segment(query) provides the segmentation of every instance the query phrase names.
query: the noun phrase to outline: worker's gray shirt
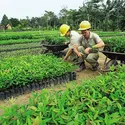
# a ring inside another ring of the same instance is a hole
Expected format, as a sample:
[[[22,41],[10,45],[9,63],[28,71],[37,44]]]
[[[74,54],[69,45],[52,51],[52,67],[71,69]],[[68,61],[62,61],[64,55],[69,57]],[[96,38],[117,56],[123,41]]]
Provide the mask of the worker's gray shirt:
[[[70,39],[69,43],[70,41],[69,48],[73,48],[75,45],[80,46],[81,35],[77,32],[75,31],[71,31],[70,34]]]
[[[103,41],[101,39],[96,33],[90,32],[90,37],[87,41],[84,37],[85,36],[82,36],[80,42],[81,40],[81,45],[85,48],[91,47],[96,44],[97,44],[101,41]]]

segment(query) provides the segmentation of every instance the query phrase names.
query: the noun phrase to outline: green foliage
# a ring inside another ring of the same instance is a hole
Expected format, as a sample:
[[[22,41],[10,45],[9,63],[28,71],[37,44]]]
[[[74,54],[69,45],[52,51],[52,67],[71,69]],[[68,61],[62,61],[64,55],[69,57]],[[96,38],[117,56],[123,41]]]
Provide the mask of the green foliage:
[[[54,44],[56,45],[61,44],[65,44],[63,43],[67,41],[67,40],[65,37],[55,36],[50,35],[52,36],[47,36],[43,39],[46,41],[48,42],[46,43],[53,45]]]
[[[106,38],[107,37],[103,38],[103,40],[106,45],[107,46],[109,46],[107,47],[111,50],[110,51],[114,52],[118,52],[125,53],[125,37],[116,37]]]
[[[0,45],[14,44],[17,43],[15,44],[22,43],[35,42],[39,42],[43,40],[46,40],[48,44],[61,44],[68,40],[67,38],[59,36],[59,31],[56,30],[52,31],[44,31],[40,30],[42,31],[31,31],[15,32],[6,32],[4,33],[0,32]],[[121,41],[123,39],[124,41],[124,36],[125,32],[105,32],[97,31],[97,34],[99,34],[99,36],[106,37],[108,37],[106,36],[110,37],[114,36],[114,39],[118,37],[115,36],[119,35],[119,40],[121,37]],[[104,40],[106,39],[110,39],[108,38],[103,38]]]
[[[61,58],[57,58],[54,56],[40,55],[36,56],[34,55],[31,56],[29,55],[26,56],[16,57],[5,58],[0,60],[0,89],[7,88],[11,86],[16,86],[16,85],[20,86],[21,85],[25,85],[30,83],[34,81],[38,81],[43,79],[44,78],[51,78],[55,76],[59,76],[66,72],[71,71],[72,71],[73,68],[71,64],[64,62],[63,61]]]
[[[20,23],[20,21],[19,20],[15,18],[10,18],[12,19],[9,19],[12,25],[12,27],[15,27],[19,25]]]
[[[61,9],[58,16],[53,12],[51,11],[46,10],[42,17],[32,17],[30,20],[27,14],[27,16],[26,19],[20,19],[20,26],[14,25],[14,21],[16,25],[18,22],[16,21],[16,23],[14,18],[10,19],[10,20],[14,27],[15,26],[17,26],[13,28],[17,28],[18,30],[28,30],[39,29],[41,28],[42,30],[46,29],[50,30],[51,29],[58,29],[60,25],[64,23],[66,24],[70,24],[70,26],[76,29],[80,28],[79,27],[79,24],[83,19],[86,20],[90,21],[92,25],[92,29],[107,31],[112,30],[110,31],[114,31],[125,30],[125,1],[123,0],[86,0],[76,9],[69,8],[71,9],[69,9],[65,6]],[[15,19],[17,20],[19,19]],[[18,28],[19,26],[19,29]]]
[[[35,55],[39,55],[41,50],[41,48],[37,48],[33,49],[29,49],[21,50],[6,52],[5,50],[5,52],[1,52],[0,55],[0,59],[4,58],[15,57],[19,56],[30,55],[30,56]]]
[[[39,42],[31,42],[33,43],[28,43],[20,44],[6,45],[1,46],[3,45],[0,46],[0,52],[2,50],[6,50],[18,48],[23,48],[30,47],[28,48],[32,47],[39,46]],[[18,43],[18,42],[17,41],[17,43]]]
[[[45,37],[50,36],[55,37],[59,37],[59,33],[55,30],[56,31],[33,31],[25,32],[27,31],[21,32],[10,32],[0,33],[0,45],[10,44],[21,43],[36,42],[40,42],[40,41],[45,39]]]
[[[37,42],[38,43],[42,40],[44,40],[44,38],[40,38],[42,39],[16,39],[2,40],[0,41],[0,45],[10,45],[15,44],[28,43],[33,43]]]
[[[5,35],[0,35],[0,40],[8,40],[12,39],[10,40],[14,39],[12,40],[23,39],[33,39],[33,35],[31,34],[22,34],[24,35],[20,34],[22,35],[16,34],[11,35],[7,34],[3,34]]]
[[[1,23],[4,27],[5,30],[8,23],[9,25],[9,20],[7,16],[4,14],[2,19]]]
[[[125,72],[125,66],[121,67],[120,65],[117,70],[117,72],[111,72],[104,75],[100,76],[93,80],[90,80],[84,81],[78,86],[75,85],[71,88],[69,87],[64,91],[55,92],[51,93],[44,90],[40,94],[36,93],[33,93],[33,94],[29,101],[29,104],[25,106],[14,106],[11,108],[4,108],[5,112],[4,113],[0,118],[0,123],[2,124],[6,124],[13,125],[19,123],[20,123],[20,125],[28,124],[32,124],[39,125],[39,124],[46,125],[46,124],[51,125],[56,124],[65,125],[63,124],[70,125],[90,125],[119,125],[124,124],[125,120],[125,109],[124,105],[125,99]]]
[[[123,36],[124,38],[125,32],[113,31],[104,31],[106,32],[102,31],[93,31],[95,32],[101,37],[113,37],[120,36],[118,37],[122,36],[121,37]]]

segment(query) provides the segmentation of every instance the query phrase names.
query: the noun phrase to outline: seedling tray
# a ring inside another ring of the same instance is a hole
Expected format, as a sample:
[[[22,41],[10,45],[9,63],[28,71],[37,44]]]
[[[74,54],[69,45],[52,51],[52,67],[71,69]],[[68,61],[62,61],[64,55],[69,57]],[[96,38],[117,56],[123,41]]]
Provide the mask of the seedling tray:
[[[51,45],[43,44],[43,47],[46,47],[47,49],[52,51],[53,52],[58,52],[63,50],[69,46],[65,44],[57,45]]]

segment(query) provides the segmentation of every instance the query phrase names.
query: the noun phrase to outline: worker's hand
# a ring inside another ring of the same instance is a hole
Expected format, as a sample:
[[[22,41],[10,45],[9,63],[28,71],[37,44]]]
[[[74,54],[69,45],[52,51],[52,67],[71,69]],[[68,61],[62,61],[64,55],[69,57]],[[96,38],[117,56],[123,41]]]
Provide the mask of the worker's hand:
[[[90,53],[90,50],[93,49],[89,47],[85,49],[85,53],[88,54]]]
[[[63,59],[63,61],[66,61],[67,59],[66,55]]]
[[[71,42],[65,42],[66,45],[70,43]]]
[[[79,51],[79,53],[77,53],[78,57],[82,57],[82,55]]]

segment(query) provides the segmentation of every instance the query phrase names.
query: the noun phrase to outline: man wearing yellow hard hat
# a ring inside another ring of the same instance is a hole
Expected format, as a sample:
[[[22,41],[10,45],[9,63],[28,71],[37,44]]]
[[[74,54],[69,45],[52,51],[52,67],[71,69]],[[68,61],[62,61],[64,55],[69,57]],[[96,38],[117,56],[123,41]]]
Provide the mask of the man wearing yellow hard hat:
[[[79,58],[80,64],[79,69],[76,70],[79,72],[85,69],[86,69],[85,63],[84,61],[85,59],[87,63],[88,62],[91,66],[91,69],[94,71],[96,71],[99,65],[98,60],[99,56],[98,49],[104,47],[104,42],[102,40],[97,34],[90,31],[91,27],[91,25],[89,21],[83,20],[85,21],[83,21],[80,23],[78,31],[79,30],[80,30],[82,35],[81,44],[80,46],[77,46],[77,53],[76,51],[77,55],[81,58]]]
[[[80,44],[80,42],[79,42],[81,38],[81,35],[77,32],[73,30],[71,30],[70,26],[66,24],[63,24],[61,25],[59,31],[60,29],[60,35],[62,36],[69,37],[69,41],[68,48],[67,47],[64,51],[65,54],[66,52],[65,58],[64,56],[64,60],[68,60],[66,59],[71,55],[73,56],[71,57],[75,59],[76,58],[75,49],[74,51],[74,46],[79,46]]]

